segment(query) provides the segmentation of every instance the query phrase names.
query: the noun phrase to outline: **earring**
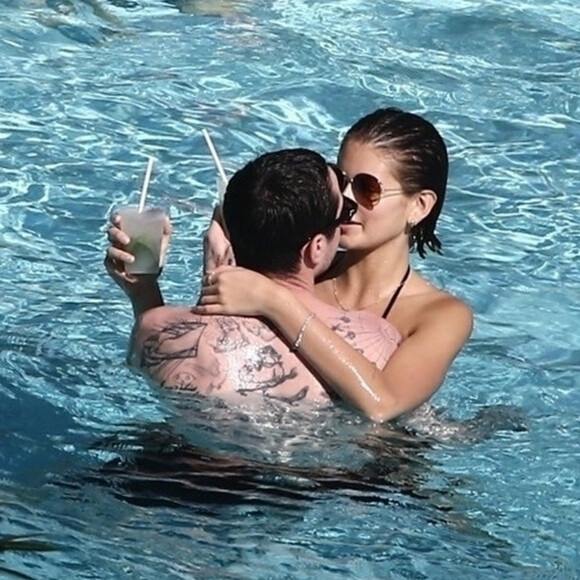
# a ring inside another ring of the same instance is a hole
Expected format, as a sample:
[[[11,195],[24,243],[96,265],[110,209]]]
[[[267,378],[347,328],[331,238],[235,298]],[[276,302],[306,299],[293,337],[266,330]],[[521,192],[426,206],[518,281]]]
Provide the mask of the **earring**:
[[[411,234],[413,229],[415,226],[416,225],[415,222],[411,221],[407,221],[405,225],[404,232],[407,235]]]

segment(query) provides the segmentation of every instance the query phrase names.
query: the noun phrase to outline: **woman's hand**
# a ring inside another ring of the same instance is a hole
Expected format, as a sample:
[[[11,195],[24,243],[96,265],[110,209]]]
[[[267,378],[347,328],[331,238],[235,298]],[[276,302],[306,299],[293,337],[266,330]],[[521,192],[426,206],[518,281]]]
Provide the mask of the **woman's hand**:
[[[204,276],[198,305],[193,308],[194,312],[201,314],[219,314],[249,316],[269,316],[272,310],[278,302],[279,296],[285,289],[263,275],[243,267],[223,266],[212,272],[208,272]]]
[[[235,261],[231,245],[223,226],[221,214],[221,210],[218,206],[215,210],[209,227],[205,233],[203,242],[204,252],[204,273],[211,272],[224,265],[235,265]]]

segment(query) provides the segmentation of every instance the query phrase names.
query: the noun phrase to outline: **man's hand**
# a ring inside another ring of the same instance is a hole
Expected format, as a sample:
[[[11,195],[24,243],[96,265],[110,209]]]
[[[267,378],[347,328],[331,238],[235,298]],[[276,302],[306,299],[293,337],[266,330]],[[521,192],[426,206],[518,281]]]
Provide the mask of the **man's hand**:
[[[117,214],[113,214],[110,219],[111,224],[107,231],[107,235],[110,245],[107,249],[104,263],[106,271],[131,300],[134,312],[136,316],[147,310],[164,304],[157,281],[168,249],[171,235],[171,221],[166,217],[161,247],[160,270],[155,274],[148,274],[130,275],[125,270],[125,265],[134,262],[134,256],[127,251],[127,247],[130,242],[130,237],[120,229],[120,218]]]

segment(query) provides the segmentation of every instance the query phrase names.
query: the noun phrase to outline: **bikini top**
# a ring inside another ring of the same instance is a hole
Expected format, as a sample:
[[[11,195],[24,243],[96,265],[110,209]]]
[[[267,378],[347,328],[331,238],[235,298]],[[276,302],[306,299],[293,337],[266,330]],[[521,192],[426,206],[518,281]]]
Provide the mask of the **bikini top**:
[[[382,318],[386,319],[397,299],[410,274],[411,269],[409,264],[399,284],[388,303],[382,315]]]

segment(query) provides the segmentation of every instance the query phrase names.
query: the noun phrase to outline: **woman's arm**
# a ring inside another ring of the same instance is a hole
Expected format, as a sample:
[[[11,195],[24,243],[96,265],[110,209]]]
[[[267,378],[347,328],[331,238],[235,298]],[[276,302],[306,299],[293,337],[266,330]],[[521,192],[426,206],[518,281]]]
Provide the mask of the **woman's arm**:
[[[226,230],[222,212],[220,206],[215,206],[210,224],[204,235],[203,247],[204,249],[204,257],[203,261],[204,267],[204,274],[210,272],[223,265],[235,265],[235,261],[232,248]]]
[[[298,345],[298,353],[325,381],[338,395],[373,420],[381,422],[389,420],[413,409],[431,397],[440,386],[451,363],[472,332],[472,312],[464,303],[448,295],[444,295],[426,309],[416,330],[402,342],[383,369],[378,369],[316,317],[309,319],[310,311],[287,289],[256,273],[240,268],[220,269],[211,275],[211,283],[203,288],[197,313],[217,313],[267,317],[273,322],[290,345]]]

